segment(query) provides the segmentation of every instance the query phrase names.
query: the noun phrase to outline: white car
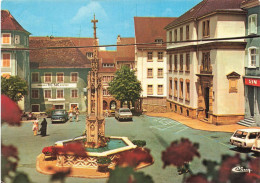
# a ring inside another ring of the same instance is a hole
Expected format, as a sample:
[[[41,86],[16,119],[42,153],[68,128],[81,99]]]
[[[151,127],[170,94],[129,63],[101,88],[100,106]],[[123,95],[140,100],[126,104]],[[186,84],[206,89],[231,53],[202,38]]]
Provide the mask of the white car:
[[[242,148],[249,148],[251,149],[255,141],[258,134],[259,132],[260,134],[260,129],[239,129],[232,135],[230,139],[230,143],[235,146]]]
[[[258,133],[257,137],[254,143],[253,144],[252,148],[250,149],[253,151],[260,153],[260,133]]]
[[[129,108],[121,108],[115,111],[115,118],[119,120],[119,121],[123,119],[133,120],[132,119],[132,113]]]

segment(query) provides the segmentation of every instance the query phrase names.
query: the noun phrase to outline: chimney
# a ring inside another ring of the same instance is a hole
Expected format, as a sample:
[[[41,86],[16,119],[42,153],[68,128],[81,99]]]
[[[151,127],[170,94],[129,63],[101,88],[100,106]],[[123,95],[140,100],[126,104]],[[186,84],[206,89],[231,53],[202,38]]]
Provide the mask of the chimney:
[[[120,35],[118,35],[117,40],[117,42],[121,42],[121,38]]]

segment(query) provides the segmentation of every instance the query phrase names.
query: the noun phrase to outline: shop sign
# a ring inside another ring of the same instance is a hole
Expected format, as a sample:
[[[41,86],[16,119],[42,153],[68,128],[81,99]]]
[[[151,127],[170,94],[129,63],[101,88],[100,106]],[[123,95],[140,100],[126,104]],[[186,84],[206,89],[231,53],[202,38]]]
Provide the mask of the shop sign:
[[[245,78],[245,85],[256,86],[260,87],[260,79],[249,78]]]
[[[76,88],[77,86],[77,84],[75,83],[33,83],[35,84],[31,84],[31,88]]]

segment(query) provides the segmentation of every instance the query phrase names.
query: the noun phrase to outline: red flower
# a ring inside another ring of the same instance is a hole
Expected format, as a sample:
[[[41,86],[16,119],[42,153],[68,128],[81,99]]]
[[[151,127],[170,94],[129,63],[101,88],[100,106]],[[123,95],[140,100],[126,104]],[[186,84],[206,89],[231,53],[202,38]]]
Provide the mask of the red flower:
[[[4,95],[1,95],[1,115],[2,121],[8,123],[10,125],[15,126],[15,125],[19,126],[21,125],[20,121],[21,117],[21,111],[16,103],[13,101],[8,97]]]
[[[166,151],[162,152],[162,160],[164,163],[163,169],[164,168],[169,165],[181,166],[188,162],[192,161],[194,156],[200,157],[200,155],[195,144],[193,144],[188,140],[190,139],[181,139],[181,142],[172,142],[171,146],[166,149]]]
[[[221,165],[219,171],[219,182],[226,182],[228,181],[231,174],[232,168],[236,167],[240,162],[241,161],[240,156],[241,155],[237,154],[233,157],[229,157],[224,160]]]
[[[43,154],[56,154],[56,151],[54,146],[47,146],[49,147],[44,147],[42,151]]]
[[[152,163],[153,161],[153,159],[151,155],[150,154],[150,150],[148,149],[135,148],[134,150],[121,153],[117,163],[117,165],[123,166],[127,166],[136,167],[141,163]]]

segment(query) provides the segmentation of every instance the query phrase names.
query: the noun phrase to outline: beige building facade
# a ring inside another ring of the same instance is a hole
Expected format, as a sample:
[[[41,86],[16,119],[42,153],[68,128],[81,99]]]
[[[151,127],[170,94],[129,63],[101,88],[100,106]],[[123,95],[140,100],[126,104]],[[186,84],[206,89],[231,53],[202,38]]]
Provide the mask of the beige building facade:
[[[216,124],[228,124],[235,123],[244,117],[244,89],[243,85],[244,65],[244,56],[245,40],[238,39],[220,40],[214,40],[217,39],[245,36],[245,13],[242,9],[232,7],[226,3],[223,10],[218,9],[221,3],[216,1],[206,1],[199,4],[165,27],[167,31],[167,54],[169,73],[167,77],[169,88],[167,98],[167,110],[175,112],[193,118],[197,118],[206,122]]]

